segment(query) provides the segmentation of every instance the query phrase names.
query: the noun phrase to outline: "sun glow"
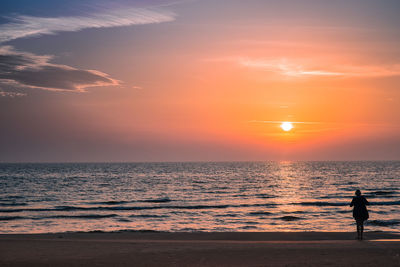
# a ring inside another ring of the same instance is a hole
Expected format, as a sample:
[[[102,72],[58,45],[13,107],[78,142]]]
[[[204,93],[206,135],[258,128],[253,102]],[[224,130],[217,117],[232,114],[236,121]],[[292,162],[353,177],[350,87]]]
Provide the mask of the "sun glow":
[[[291,130],[292,128],[293,130],[293,126],[291,122],[282,122],[282,124],[280,126],[282,129],[283,130],[287,132]]]

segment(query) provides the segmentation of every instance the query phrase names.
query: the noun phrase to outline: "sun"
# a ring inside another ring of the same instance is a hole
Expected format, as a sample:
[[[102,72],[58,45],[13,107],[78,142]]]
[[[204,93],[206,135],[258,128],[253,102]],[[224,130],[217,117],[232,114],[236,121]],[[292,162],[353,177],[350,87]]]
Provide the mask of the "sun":
[[[280,126],[282,129],[283,130],[287,132],[291,130],[292,128],[293,130],[293,124],[290,122],[282,122],[282,124]]]

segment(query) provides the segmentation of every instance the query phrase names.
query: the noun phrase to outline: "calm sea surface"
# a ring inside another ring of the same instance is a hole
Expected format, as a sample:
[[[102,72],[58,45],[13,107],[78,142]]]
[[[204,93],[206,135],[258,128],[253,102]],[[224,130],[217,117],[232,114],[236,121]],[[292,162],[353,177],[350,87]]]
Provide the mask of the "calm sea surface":
[[[378,231],[400,231],[400,161],[387,162],[259,162],[203,163],[137,163],[105,164],[0,164],[0,233],[34,233],[80,231],[154,230],[163,231],[353,231],[355,227],[349,204],[356,189],[360,188],[370,202],[370,217],[365,230]]]

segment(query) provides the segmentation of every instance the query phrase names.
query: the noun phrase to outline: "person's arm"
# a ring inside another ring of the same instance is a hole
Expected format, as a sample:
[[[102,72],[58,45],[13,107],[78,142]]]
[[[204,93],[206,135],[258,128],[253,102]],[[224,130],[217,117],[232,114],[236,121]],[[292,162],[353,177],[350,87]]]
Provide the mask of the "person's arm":
[[[350,207],[353,207],[354,203],[354,198],[353,198],[350,204]]]
[[[365,205],[369,205],[369,203],[365,197],[364,196],[364,201]]]

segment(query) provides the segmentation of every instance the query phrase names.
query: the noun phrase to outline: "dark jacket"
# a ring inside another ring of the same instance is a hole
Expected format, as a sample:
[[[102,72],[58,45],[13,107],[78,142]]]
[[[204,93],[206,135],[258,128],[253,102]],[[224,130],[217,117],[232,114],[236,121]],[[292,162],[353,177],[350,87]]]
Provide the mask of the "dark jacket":
[[[369,217],[369,215],[366,205],[369,205],[369,203],[364,196],[358,196],[354,197],[350,205],[350,207],[353,207],[354,205],[353,212],[353,217],[357,220],[361,220],[363,221],[368,219]]]

